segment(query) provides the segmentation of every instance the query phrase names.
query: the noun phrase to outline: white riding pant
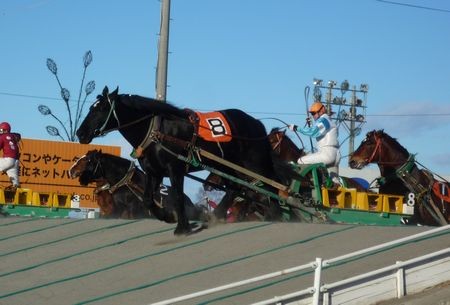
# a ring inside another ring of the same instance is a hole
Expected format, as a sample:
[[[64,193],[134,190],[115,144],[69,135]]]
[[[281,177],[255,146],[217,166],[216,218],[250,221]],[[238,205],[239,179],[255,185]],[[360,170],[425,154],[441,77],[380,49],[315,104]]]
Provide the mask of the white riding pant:
[[[319,152],[312,153],[299,158],[297,162],[299,164],[310,164],[323,163],[327,168],[330,175],[333,180],[339,176],[339,169],[338,167],[340,162],[341,156],[340,152],[338,147],[332,146],[325,146],[320,148]]]
[[[11,182],[14,186],[19,186],[19,160],[13,158],[8,157],[4,158],[0,158],[0,171],[5,171],[8,176]]]

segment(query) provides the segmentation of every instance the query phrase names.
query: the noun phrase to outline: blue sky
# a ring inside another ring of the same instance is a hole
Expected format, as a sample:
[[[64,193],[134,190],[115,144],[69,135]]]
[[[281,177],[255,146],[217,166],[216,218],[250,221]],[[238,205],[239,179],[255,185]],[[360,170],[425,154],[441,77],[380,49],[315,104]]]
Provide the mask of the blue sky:
[[[304,88],[312,85],[313,78],[341,82],[346,79],[353,85],[368,84],[366,123],[354,143],[359,144],[367,131],[381,128],[394,137],[425,166],[439,174],[450,175],[450,89],[450,2],[445,0],[402,0],[397,3],[441,9],[434,10],[373,0],[226,0],[171,0],[170,49],[167,99],[175,105],[206,111],[228,108],[239,108],[258,118],[273,117],[302,126],[305,120]],[[23,137],[56,140],[47,134],[45,125],[58,126],[56,122],[38,113],[37,106],[45,103],[63,122],[67,123],[67,112],[60,97],[58,84],[46,66],[46,59],[51,58],[58,64],[58,74],[63,86],[70,90],[74,103],[78,97],[82,73],[83,54],[92,50],[93,60],[87,71],[86,81],[95,80],[96,89],[89,99],[89,105],[106,85],[112,88],[119,87],[119,92],[155,97],[155,74],[161,3],[156,0],[76,0],[1,0],[0,5],[0,36],[2,40],[0,84],[1,121],[8,121]],[[131,149],[118,133],[113,133],[93,143],[120,145],[126,157]],[[263,119],[267,129],[280,125],[279,121]],[[348,145],[345,141],[342,154],[346,155]],[[347,159],[342,159],[341,166],[346,167]],[[347,134],[342,129],[341,138]]]

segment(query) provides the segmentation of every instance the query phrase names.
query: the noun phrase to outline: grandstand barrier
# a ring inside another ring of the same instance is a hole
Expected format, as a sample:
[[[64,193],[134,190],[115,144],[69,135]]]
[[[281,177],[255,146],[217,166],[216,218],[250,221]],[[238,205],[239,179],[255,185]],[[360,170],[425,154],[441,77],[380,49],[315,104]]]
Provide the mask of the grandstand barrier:
[[[30,189],[26,188],[19,188],[15,191],[6,190],[0,187],[0,204],[13,205],[24,205],[44,207],[52,207],[71,208],[71,194],[64,193],[44,192],[35,192]]]
[[[43,206],[52,207],[53,205],[53,197],[51,192],[33,192],[32,198],[32,205],[35,206]]]
[[[352,188],[346,188],[340,187],[336,190],[330,190],[322,187],[322,193],[323,205],[329,207],[333,208],[334,207],[343,209],[344,208],[353,209],[356,207],[357,199],[357,193],[356,189]]]
[[[0,198],[1,196],[3,200],[2,202],[6,204],[25,205],[31,205],[32,203],[32,190],[27,188],[17,188],[16,191],[12,191],[1,189],[0,194],[1,192]]]
[[[3,189],[0,189],[0,203],[6,203],[5,196]]]
[[[399,214],[404,213],[404,209],[403,196],[363,192],[359,192],[353,188],[347,188],[339,187],[338,189],[334,190],[323,188],[322,189],[323,206],[331,208],[348,209],[352,209],[377,212],[382,213],[395,213]]]
[[[53,194],[53,207],[58,207],[71,208],[71,196],[70,194],[54,193]]]
[[[393,195],[383,195],[383,210],[384,212],[395,213],[403,213],[403,201],[404,197],[403,196]]]

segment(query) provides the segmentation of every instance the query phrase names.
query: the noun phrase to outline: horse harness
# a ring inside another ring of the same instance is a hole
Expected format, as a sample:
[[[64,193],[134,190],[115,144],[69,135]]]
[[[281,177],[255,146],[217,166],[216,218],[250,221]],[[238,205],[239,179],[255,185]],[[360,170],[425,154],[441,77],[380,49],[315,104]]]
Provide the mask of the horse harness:
[[[272,146],[272,150],[279,154],[281,153],[281,146],[283,139],[284,138],[284,133],[281,132],[277,132],[276,135],[276,141]],[[283,135],[280,135],[280,133],[282,133]]]
[[[113,195],[118,189],[123,186],[127,186],[130,191],[137,197],[139,201],[143,202],[143,195],[144,191],[138,184],[134,183],[132,179],[136,171],[136,168],[134,162],[130,162],[130,166],[125,176],[120,179],[117,183],[111,186],[109,182],[95,189],[94,192],[96,194],[103,191],[107,191]],[[97,165],[98,167],[100,162],[99,161]],[[95,170],[97,170],[97,166]]]
[[[162,133],[160,131],[162,117],[157,115],[152,118],[145,136],[141,143],[133,150],[132,155],[135,158],[140,158],[142,155],[144,150],[152,143],[160,142]],[[195,143],[198,136],[198,129],[199,123],[198,125],[199,120],[194,111],[189,109],[185,109],[189,114],[188,118],[194,127],[194,130],[191,142],[191,145],[186,146],[187,149],[188,146],[193,147]],[[176,142],[174,138],[171,142]],[[191,150],[188,151],[191,153]]]

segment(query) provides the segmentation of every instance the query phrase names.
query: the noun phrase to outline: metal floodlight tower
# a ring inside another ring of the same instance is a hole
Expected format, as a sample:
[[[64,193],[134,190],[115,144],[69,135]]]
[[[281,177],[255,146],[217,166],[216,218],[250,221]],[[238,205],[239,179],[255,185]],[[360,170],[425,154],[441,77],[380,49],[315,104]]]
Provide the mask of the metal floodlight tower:
[[[331,112],[331,105],[338,105],[337,117],[335,119],[339,127],[342,122],[348,132],[349,146],[348,155],[352,154],[354,151],[354,139],[361,131],[361,127],[366,121],[366,117],[365,113],[367,106],[367,100],[368,84],[361,84],[358,90],[354,85],[351,89],[348,80],[343,81],[340,86],[337,86],[337,82],[332,80],[328,81],[327,86],[323,85],[323,81],[321,79],[313,78],[314,90],[314,97],[319,101],[322,95],[321,89],[325,89],[327,90],[325,99],[327,111],[331,118],[334,113]],[[347,99],[343,97],[348,93],[351,93],[350,103],[346,103]],[[333,96],[334,90],[339,90],[342,96]],[[358,98],[358,94],[363,94],[363,99]],[[362,114],[357,112],[362,110]]]

